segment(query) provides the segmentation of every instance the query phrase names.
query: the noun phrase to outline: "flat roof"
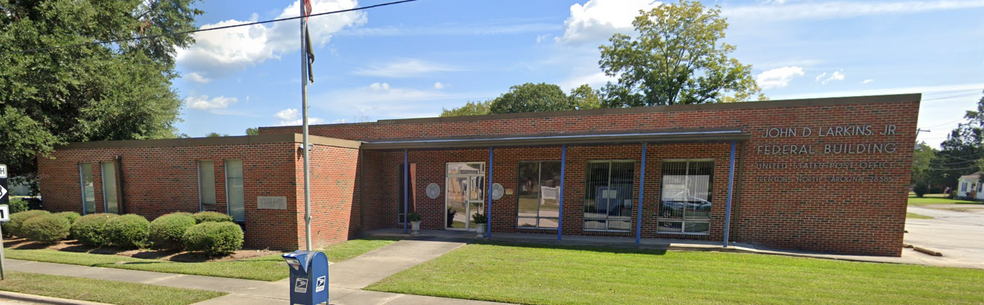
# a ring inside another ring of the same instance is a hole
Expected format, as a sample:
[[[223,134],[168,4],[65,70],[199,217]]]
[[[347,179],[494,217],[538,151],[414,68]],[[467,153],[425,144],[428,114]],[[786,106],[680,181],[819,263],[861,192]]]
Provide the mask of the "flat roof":
[[[403,119],[385,119],[372,122],[332,124],[319,124],[310,126],[368,125],[418,124],[442,122],[459,122],[510,119],[600,115],[615,114],[699,111],[714,110],[786,108],[793,107],[876,104],[889,103],[916,102],[921,100],[922,93],[905,94],[862,96],[777,100],[724,103],[693,104],[637,107],[555,111],[480,115],[445,117],[413,118]],[[298,125],[287,126],[259,127],[265,129],[298,128]]]
[[[362,148],[372,150],[438,148],[504,147],[525,146],[573,145],[587,145],[635,143],[706,142],[743,141],[750,139],[750,134],[743,131],[739,128],[702,128],[700,129],[674,129],[643,131],[546,134],[491,136],[450,137],[422,139],[418,138],[408,139],[384,140],[364,142]]]
[[[151,139],[145,140],[94,141],[88,142],[79,142],[56,146],[54,150],[117,148],[148,147],[173,147],[196,146],[233,145],[263,144],[288,142],[297,143],[303,143],[302,134],[287,133],[283,134],[273,134],[249,136],[233,136],[198,138]],[[351,148],[359,148],[363,142],[310,135],[308,141],[314,145],[321,145]]]

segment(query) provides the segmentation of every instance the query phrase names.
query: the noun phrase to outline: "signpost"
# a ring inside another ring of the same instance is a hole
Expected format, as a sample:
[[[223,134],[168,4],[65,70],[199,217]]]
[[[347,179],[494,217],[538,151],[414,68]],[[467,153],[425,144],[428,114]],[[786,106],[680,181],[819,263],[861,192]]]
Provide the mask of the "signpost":
[[[0,222],[6,222],[10,220],[9,217],[8,194],[7,188],[8,186],[7,181],[8,179],[7,168],[5,164],[0,164]],[[5,280],[5,276],[4,261],[5,263],[2,235],[2,227],[0,227],[0,280]]]

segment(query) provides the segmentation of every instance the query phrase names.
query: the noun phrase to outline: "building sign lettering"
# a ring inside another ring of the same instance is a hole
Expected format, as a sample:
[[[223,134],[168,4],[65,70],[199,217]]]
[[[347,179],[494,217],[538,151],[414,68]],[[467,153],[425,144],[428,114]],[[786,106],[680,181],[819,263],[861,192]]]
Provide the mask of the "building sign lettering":
[[[878,143],[874,142],[844,143],[821,141],[820,143],[806,144],[772,144],[766,143],[754,145],[754,154],[773,156],[819,155],[842,155],[895,154],[902,149],[895,143]],[[766,128],[759,138],[765,139],[798,138],[814,138],[820,140],[842,137],[897,136],[897,125],[889,124],[884,126],[860,125],[827,126],[817,127],[784,127]],[[833,162],[756,162],[753,167],[760,170],[814,170],[829,169],[852,170],[873,170],[895,168],[901,166],[892,162],[860,162],[852,161],[844,162],[837,161]],[[766,175],[754,177],[759,182],[892,182],[894,178],[888,175],[876,175],[871,173],[850,175],[813,175],[798,171],[796,176],[778,175]]]

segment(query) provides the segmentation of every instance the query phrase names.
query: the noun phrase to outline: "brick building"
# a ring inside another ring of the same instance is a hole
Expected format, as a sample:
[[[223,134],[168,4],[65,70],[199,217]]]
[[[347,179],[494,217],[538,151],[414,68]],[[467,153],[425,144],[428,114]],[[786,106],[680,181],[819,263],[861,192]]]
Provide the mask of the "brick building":
[[[838,253],[900,256],[920,94],[900,95],[510,114],[443,118],[383,120],[372,123],[311,125],[312,238],[317,246],[335,243],[374,229],[404,227],[405,210],[421,214],[423,230],[475,230],[470,215],[477,213],[489,214],[489,233],[513,233],[665,238],[747,242],[776,247]],[[41,189],[46,208],[58,211],[137,213],[151,218],[174,211],[214,210],[228,213],[245,226],[247,246],[293,250],[304,244],[302,150],[298,126],[260,128],[261,135],[219,138],[74,143],[57,148],[52,158],[40,158]]]

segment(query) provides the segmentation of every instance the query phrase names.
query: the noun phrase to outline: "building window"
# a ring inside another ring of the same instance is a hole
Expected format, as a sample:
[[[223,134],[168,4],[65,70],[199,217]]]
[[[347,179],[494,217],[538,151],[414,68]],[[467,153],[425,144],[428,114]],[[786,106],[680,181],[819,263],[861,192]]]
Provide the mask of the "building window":
[[[228,208],[228,212],[236,222],[245,222],[245,216],[244,194],[243,177],[243,169],[242,160],[233,159],[233,160],[225,160],[226,174],[226,184]]]
[[[585,193],[584,216],[584,230],[591,231],[629,231],[631,227],[631,218],[634,182],[634,161],[593,161],[588,163],[586,172],[587,180]]]
[[[94,183],[92,171],[92,164],[88,163],[82,163],[79,165],[80,169],[80,180],[83,204],[84,210],[84,214],[96,213],[96,209],[94,193]]]
[[[663,160],[662,165],[662,182],[659,211],[658,228],[657,232],[673,234],[693,234],[704,235],[709,234],[712,196],[713,160]]]
[[[115,164],[111,162],[100,162],[101,168],[104,205],[104,210],[106,213],[119,214],[119,210]]]
[[[200,195],[200,211],[216,211],[216,200],[215,181],[214,162],[210,160],[200,160],[198,163],[199,191]]]
[[[519,168],[517,206],[517,228],[543,228],[554,229],[558,228],[561,161],[544,161],[542,162],[519,162]]]

